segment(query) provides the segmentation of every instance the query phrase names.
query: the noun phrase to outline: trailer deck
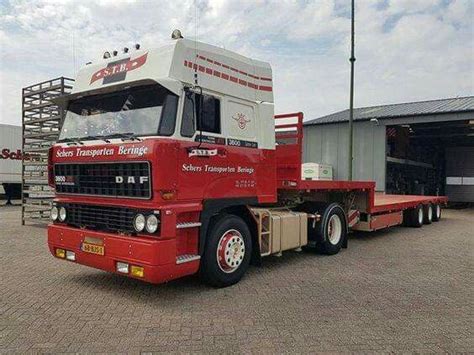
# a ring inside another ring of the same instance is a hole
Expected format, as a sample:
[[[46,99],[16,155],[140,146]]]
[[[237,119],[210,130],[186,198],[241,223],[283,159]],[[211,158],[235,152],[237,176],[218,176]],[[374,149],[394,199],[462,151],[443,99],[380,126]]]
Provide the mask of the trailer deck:
[[[318,191],[330,191],[334,190],[345,191],[364,191],[368,192],[369,196],[368,212],[374,214],[388,213],[413,208],[419,205],[434,204],[446,204],[448,201],[447,197],[443,196],[402,195],[387,194],[380,192],[375,192],[375,183],[370,181],[314,181],[300,180],[298,183],[286,186],[281,186],[279,190],[295,190]]]
[[[371,209],[371,213],[381,213],[386,212],[397,211],[415,207],[419,205],[425,205],[429,203],[436,204],[444,204],[448,201],[447,197],[443,196],[431,196],[409,195],[398,195],[379,193],[375,193],[374,203]]]

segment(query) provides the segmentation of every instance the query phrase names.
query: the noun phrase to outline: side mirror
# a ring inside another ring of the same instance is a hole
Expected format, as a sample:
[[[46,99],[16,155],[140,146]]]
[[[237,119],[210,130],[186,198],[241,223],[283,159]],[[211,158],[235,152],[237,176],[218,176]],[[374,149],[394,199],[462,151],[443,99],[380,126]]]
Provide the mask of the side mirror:
[[[195,131],[199,131],[199,147],[202,143],[202,112],[203,102],[202,87],[198,86],[192,87],[194,88],[188,87],[184,87],[185,95],[185,100],[191,100],[193,108],[193,117],[194,115],[193,123]]]

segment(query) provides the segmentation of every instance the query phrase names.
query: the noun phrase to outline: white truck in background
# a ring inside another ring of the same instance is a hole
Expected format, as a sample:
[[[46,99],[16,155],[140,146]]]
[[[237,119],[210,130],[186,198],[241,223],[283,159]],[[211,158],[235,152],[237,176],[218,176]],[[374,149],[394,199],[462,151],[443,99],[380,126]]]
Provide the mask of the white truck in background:
[[[13,125],[4,124],[0,124],[0,195],[5,195],[5,188],[10,189],[10,193],[13,198],[19,198],[21,193],[22,171],[22,160],[23,156],[22,149],[22,127]]]

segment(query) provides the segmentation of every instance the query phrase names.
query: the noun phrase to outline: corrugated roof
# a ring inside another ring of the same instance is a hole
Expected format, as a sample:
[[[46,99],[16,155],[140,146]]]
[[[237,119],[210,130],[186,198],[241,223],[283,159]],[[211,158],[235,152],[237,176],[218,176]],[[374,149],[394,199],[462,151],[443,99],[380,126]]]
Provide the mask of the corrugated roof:
[[[455,113],[459,112],[474,111],[474,96],[453,98],[417,102],[394,104],[369,107],[359,108],[354,109],[354,121],[367,120],[374,118],[381,119],[386,119],[407,116],[412,116],[432,114]],[[342,111],[305,122],[304,125],[308,125],[343,122],[349,120],[349,109]]]

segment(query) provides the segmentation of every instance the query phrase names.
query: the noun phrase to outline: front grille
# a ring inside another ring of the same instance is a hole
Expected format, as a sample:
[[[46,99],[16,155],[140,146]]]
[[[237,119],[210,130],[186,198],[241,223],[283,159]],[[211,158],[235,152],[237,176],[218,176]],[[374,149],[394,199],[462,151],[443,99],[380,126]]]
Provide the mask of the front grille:
[[[120,207],[110,207],[75,204],[60,204],[66,208],[67,214],[65,223],[72,226],[95,230],[114,232],[135,233],[133,226],[133,220],[135,216],[139,211],[135,209]]]
[[[128,162],[124,163],[98,163],[76,164],[56,164],[54,167],[56,193],[95,195],[117,197],[146,198],[151,198],[151,184],[150,167],[147,162]]]

